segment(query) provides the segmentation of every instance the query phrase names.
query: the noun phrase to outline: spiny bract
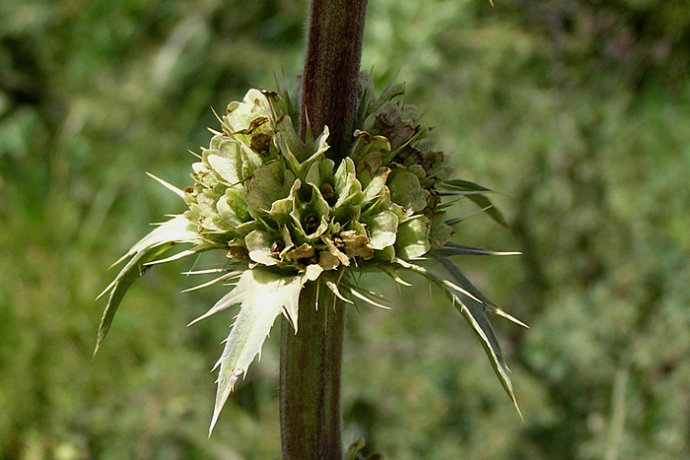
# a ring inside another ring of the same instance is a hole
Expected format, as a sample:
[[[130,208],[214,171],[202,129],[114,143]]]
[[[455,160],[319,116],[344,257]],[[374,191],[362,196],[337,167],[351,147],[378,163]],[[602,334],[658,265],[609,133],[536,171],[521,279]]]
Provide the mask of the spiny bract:
[[[441,287],[469,322],[484,347],[503,386],[515,402],[505,363],[485,311],[490,311],[522,324],[496,307],[466,279],[448,257],[465,254],[503,254],[449,242],[454,228],[463,218],[446,219],[442,196],[468,198],[503,226],[506,221],[485,195],[490,190],[468,181],[447,179],[449,170],[443,163],[444,156],[427,137],[429,130],[419,124],[415,107],[402,103],[403,84],[391,85],[377,98],[370,75],[362,73],[356,124],[349,153],[338,165],[328,157],[328,126],[317,137],[307,128],[306,141],[301,141],[293,121],[297,112],[288,94],[250,89],[241,102],[231,102],[221,120],[222,131],[216,133],[193,166],[194,185],[182,190],[153,177],[184,200],[189,209],[156,228],[131,248],[121,260],[130,259],[102,295],[109,292],[108,302],[99,328],[97,350],[128,287],[151,266],[213,249],[227,250],[228,263],[224,268],[193,273],[216,272],[219,276],[201,287],[228,280],[238,280],[233,289],[195,322],[237,304],[242,304],[219,361],[218,391],[211,429],[236,381],[245,374],[276,319],[283,312],[297,331],[299,295],[306,282],[320,282],[347,303],[356,298],[378,306],[377,295],[358,286],[352,272],[380,270],[404,285],[396,271],[407,270],[419,273]],[[423,256],[433,256],[442,273],[418,264]],[[192,246],[169,257],[161,257],[180,242]]]

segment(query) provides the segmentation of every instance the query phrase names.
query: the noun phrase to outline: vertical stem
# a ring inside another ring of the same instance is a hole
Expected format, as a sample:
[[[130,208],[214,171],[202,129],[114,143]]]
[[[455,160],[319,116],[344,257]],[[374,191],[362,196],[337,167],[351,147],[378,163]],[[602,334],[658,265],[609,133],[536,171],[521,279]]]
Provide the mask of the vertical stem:
[[[340,427],[340,378],[344,323],[344,310],[342,302],[336,300],[331,292],[325,288],[317,292],[316,283],[308,283],[303,289],[300,297],[299,326],[297,335],[287,320],[282,322],[280,407],[281,423],[281,439],[284,460],[301,460],[342,459]],[[314,308],[317,295],[320,301],[318,311]]]
[[[338,163],[343,157],[351,141],[358,94],[358,80],[367,0],[312,0],[309,19],[309,31],[303,77],[301,116],[302,138],[306,134],[307,118],[313,133],[318,134],[326,124],[329,130],[330,157]]]
[[[281,346],[280,409],[283,460],[342,460],[340,425],[340,375],[344,326],[344,305],[327,289],[318,290],[316,283],[307,283],[300,296],[298,334],[295,334],[288,322],[283,319]],[[307,50],[304,67],[301,109],[301,138],[305,139],[308,125],[314,134],[320,133],[324,126],[329,126],[329,157],[337,163],[344,157],[351,142],[358,95],[358,82],[364,23],[367,0],[312,0],[309,15]],[[319,308],[314,307],[318,298]]]

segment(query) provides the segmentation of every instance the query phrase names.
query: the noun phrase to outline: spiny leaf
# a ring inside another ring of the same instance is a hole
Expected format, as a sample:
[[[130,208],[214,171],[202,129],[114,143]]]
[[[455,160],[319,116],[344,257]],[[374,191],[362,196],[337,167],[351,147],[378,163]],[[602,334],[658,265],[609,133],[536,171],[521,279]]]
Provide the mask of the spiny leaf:
[[[506,312],[500,308],[493,305],[485,305],[488,311],[497,316],[499,316],[527,329],[529,329],[528,325]]]
[[[506,228],[510,227],[500,210],[494,206],[492,202],[484,195],[468,195],[468,199],[475,203],[478,207],[483,208],[488,208],[486,212],[493,220]]]
[[[454,282],[465,290],[473,295],[475,299],[485,304],[489,304],[493,305],[493,302],[477,288],[474,285],[468,278],[467,279],[457,266],[445,257],[441,256],[434,251],[432,254],[452,276]]]
[[[237,303],[241,303],[240,311],[225,342],[223,354],[214,367],[219,368],[218,385],[214,412],[209,430],[209,437],[218,419],[221,410],[239,377],[245,375],[249,366],[260,350],[275,320],[282,312],[290,321],[297,330],[299,295],[306,280],[303,276],[288,277],[275,274],[263,269],[256,268],[244,272],[235,288],[202,317],[198,318],[195,322],[225,308]]]
[[[523,418],[517,401],[509,375],[509,370],[505,362],[500,346],[490,323],[483,311],[483,305],[468,297],[445,288],[446,294],[450,297],[456,307],[468,322],[479,339],[485,351],[498,378],[514,405],[520,417]]]
[[[353,302],[342,295],[338,288],[338,286],[335,282],[328,280],[325,281],[327,287],[331,290],[336,297],[346,303],[353,304]]]

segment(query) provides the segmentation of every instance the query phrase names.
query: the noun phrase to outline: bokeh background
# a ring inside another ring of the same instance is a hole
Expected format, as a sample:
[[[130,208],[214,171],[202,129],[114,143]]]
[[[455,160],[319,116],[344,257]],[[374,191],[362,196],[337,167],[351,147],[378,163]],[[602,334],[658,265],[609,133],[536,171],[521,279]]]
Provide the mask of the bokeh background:
[[[390,459],[665,459],[690,457],[690,98],[690,11],[686,0],[497,0],[495,9],[481,0],[370,0],[362,66],[373,70],[379,90],[395,77],[408,83],[407,101],[418,106],[459,175],[503,192],[494,196],[513,227],[509,233],[481,215],[461,224],[456,241],[498,250],[523,250],[521,257],[458,259],[458,264],[494,301],[532,326],[529,331],[499,320],[494,321],[508,358],[525,421],[519,420],[479,345],[456,310],[418,278],[413,289],[398,290],[376,277],[368,282],[394,299],[390,312],[363,306],[349,314],[344,369],[344,442],[366,437],[368,452],[380,452]],[[131,290],[97,359],[90,359],[103,303],[93,299],[115,274],[105,269],[165,214],[183,210],[177,198],[144,176],[146,170],[181,186],[189,184],[190,151],[208,143],[214,115],[252,86],[272,88],[276,81],[293,81],[301,66],[305,1],[163,0],[3,0],[0,4],[0,459],[279,459],[277,329],[265,347],[262,359],[228,403],[212,439],[206,437],[215,390],[210,368],[219,355],[233,313],[188,328],[184,326],[222,295],[223,287],[180,295],[193,281],[178,276],[187,264],[160,266]]]

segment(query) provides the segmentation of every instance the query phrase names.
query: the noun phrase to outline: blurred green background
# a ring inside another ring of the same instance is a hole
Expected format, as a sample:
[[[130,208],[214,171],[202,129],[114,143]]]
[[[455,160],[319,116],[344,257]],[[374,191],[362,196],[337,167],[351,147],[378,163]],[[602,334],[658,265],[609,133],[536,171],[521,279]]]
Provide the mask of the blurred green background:
[[[374,277],[370,283],[395,299],[391,312],[363,306],[349,316],[344,371],[344,442],[365,436],[369,452],[379,451],[392,459],[665,459],[690,457],[690,216],[690,12],[686,0],[498,0],[494,9],[481,0],[416,1],[370,0],[362,66],[373,70],[380,90],[394,76],[408,83],[407,101],[418,106],[460,175],[505,193],[495,197],[514,228],[511,235],[481,215],[462,225],[455,239],[459,242],[502,250],[522,250],[522,257],[459,259],[458,264],[494,301],[532,326],[527,330],[495,320],[526,421],[520,422],[479,345],[455,309],[417,278],[413,289],[398,290]],[[0,459],[145,459],[279,459],[277,329],[243,384],[226,406],[213,438],[206,438],[215,390],[211,367],[219,355],[233,313],[188,328],[184,327],[223,293],[222,287],[180,295],[193,282],[178,275],[189,266],[183,263],[154,270],[131,290],[97,359],[90,357],[103,304],[93,299],[115,274],[105,269],[165,214],[183,210],[177,198],[143,175],[147,170],[181,187],[189,183],[190,151],[208,143],[215,121],[211,108],[221,112],[251,86],[273,88],[275,79],[292,81],[301,68],[305,1],[3,0],[0,4]]]

